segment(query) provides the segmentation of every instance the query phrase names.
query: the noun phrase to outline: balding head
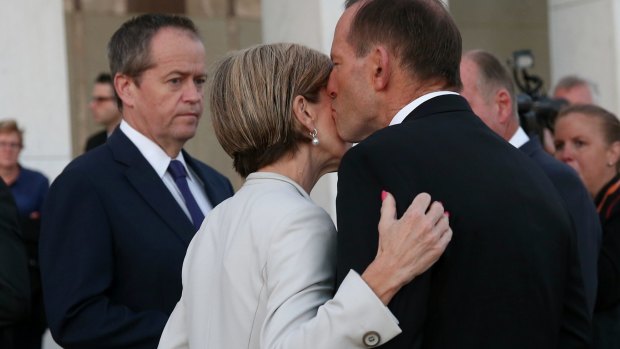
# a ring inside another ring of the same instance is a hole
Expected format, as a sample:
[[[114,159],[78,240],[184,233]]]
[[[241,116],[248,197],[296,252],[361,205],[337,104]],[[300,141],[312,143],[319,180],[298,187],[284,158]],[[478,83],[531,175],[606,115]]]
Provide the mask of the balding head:
[[[475,114],[479,116],[485,124],[502,137],[508,141],[518,128],[519,124],[514,86],[509,74],[497,58],[490,53],[482,50],[473,50],[465,53],[462,58],[460,70],[463,87],[461,93],[469,102]]]

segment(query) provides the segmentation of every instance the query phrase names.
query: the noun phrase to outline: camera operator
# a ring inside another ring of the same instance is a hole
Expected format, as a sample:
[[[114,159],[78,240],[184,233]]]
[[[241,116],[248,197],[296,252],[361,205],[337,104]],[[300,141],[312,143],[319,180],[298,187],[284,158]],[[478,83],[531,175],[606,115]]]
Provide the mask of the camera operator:
[[[596,210],[588,193],[574,170],[553,158],[543,150],[541,144],[536,137],[529,137],[519,123],[519,118],[515,104],[515,90],[511,77],[496,57],[486,51],[475,50],[466,52],[462,57],[460,70],[463,87],[461,95],[467,99],[475,114],[497,134],[528,155],[545,173],[555,186],[563,200],[577,233],[576,240],[586,299],[590,317],[592,314],[596,295],[597,277],[597,263],[601,237],[601,229]]]

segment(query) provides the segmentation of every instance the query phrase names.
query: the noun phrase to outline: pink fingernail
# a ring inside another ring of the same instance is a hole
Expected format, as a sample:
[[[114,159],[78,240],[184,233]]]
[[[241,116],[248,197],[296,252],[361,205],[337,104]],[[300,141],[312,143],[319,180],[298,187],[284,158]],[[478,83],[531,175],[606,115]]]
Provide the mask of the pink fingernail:
[[[386,199],[384,198],[386,198],[388,193],[384,190],[382,190],[381,195],[381,199],[382,201]]]
[[[444,214],[446,217],[449,217],[450,215],[449,211],[445,211]]]

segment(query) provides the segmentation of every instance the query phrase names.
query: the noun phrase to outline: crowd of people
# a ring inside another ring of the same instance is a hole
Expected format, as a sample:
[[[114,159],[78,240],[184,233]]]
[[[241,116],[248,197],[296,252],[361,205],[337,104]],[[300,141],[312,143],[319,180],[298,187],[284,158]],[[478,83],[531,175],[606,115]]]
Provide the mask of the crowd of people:
[[[108,42],[109,72],[96,77],[89,106],[95,120],[106,128],[88,139],[84,154],[74,159],[50,185],[45,175],[19,165],[24,133],[12,119],[0,123],[0,348],[39,348],[45,327],[63,348],[266,348],[620,348],[620,123],[615,115],[597,105],[591,83],[574,75],[561,80],[552,93],[570,104],[559,111],[550,134],[555,148],[546,148],[538,135],[526,133],[520,123],[513,80],[498,58],[485,50],[462,51],[460,31],[440,0],[347,0],[334,34],[330,57],[299,44],[264,44],[228,54],[207,73],[205,48],[193,21],[178,15],[144,14],[125,21]],[[195,136],[207,95],[215,134],[245,182],[235,194],[228,179],[184,150],[185,143]],[[308,195],[321,176],[337,171],[337,230],[329,216]]]

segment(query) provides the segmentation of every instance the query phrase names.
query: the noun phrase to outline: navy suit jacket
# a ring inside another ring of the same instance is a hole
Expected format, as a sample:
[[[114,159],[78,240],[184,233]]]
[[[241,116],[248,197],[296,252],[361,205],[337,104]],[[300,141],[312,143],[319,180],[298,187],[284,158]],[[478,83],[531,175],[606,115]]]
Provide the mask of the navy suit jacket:
[[[519,148],[538,164],[553,183],[564,202],[571,218],[577,235],[577,243],[589,312],[593,313],[597,292],[598,257],[601,245],[602,231],[598,215],[592,199],[575,171],[567,165],[556,160],[544,150],[537,137],[533,137]]]
[[[419,192],[427,192],[449,211],[453,237],[441,259],[429,270],[401,289],[388,305],[404,332],[380,348],[484,349],[516,349],[587,348],[591,331],[576,245],[576,235],[561,199],[548,178],[531,159],[490,130],[471,110],[465,99],[455,94],[433,98],[421,104],[402,123],[379,130],[346,153],[342,160],[339,171],[337,202],[338,232],[337,278],[340,282],[351,268],[361,273],[376,256],[381,190],[387,190],[395,196],[399,217]]]
[[[70,163],[52,185],[44,205],[40,246],[40,263],[46,311],[53,338],[64,348],[155,348],[168,318],[182,293],[181,270],[187,247],[195,232],[195,228],[152,167],[128,138],[117,128],[106,144],[79,157]],[[210,167],[192,158],[184,152],[185,160],[203,182],[208,197],[214,206],[232,195],[233,191],[229,181]]]

